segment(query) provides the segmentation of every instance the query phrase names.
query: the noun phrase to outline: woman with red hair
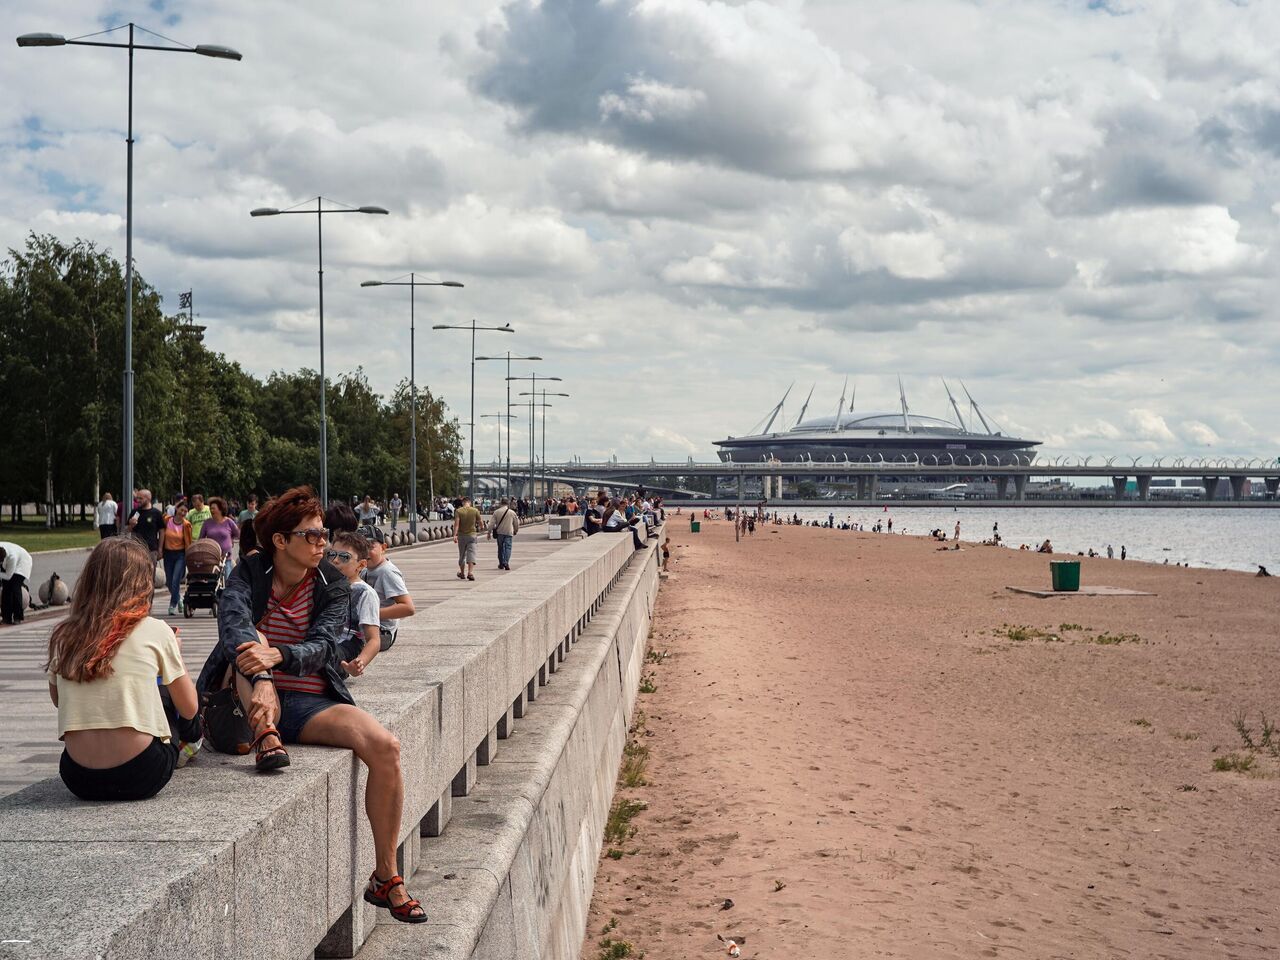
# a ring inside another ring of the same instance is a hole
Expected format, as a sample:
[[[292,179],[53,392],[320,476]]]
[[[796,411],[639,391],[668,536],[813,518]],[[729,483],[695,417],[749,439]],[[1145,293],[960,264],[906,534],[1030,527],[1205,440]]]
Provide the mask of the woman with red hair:
[[[71,791],[84,800],[139,800],[154,796],[169,782],[178,760],[178,744],[174,740],[156,679],[166,685],[180,716],[190,722],[198,711],[196,690],[182,663],[178,639],[167,623],[149,616],[154,590],[154,558],[144,544],[131,537],[113,537],[101,541],[91,553],[78,580],[70,615],[54,629],[49,642],[47,669],[51,699],[58,709],[59,735],[65,746],[60,761],[60,776]]]
[[[397,870],[397,847],[404,793],[399,740],[373,717],[355,705],[340,667],[339,642],[346,636],[350,587],[344,575],[325,559],[328,536],[320,503],[310,487],[294,487],[268,502],[253,520],[260,552],[247,556],[235,567],[219,603],[219,642],[204,666],[198,684],[200,691],[218,690],[230,673],[253,730],[257,767],[266,771],[290,765],[286,742],[350,748],[369,769],[364,803],[374,839],[376,866],[363,895],[367,902],[389,910],[394,919],[410,924],[428,920],[420,902],[410,897]]]

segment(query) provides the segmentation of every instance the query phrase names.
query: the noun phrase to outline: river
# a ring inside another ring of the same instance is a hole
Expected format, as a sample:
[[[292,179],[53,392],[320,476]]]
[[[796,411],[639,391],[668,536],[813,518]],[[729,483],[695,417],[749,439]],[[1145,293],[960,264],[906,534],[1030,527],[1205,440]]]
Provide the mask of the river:
[[[868,529],[878,520],[893,518],[895,532],[922,535],[939,526],[951,537],[956,521],[961,522],[961,540],[978,541],[989,538],[996,522],[1005,545],[1015,549],[1024,543],[1034,547],[1048,537],[1058,553],[1088,552],[1089,547],[1104,555],[1110,543],[1118,559],[1123,545],[1130,559],[1158,563],[1185,563],[1195,567],[1256,571],[1259,564],[1280,575],[1280,510],[1199,507],[1151,510],[1104,508],[985,508],[966,505],[960,509],[942,502],[936,507],[899,507],[889,504],[888,509],[863,507],[801,508],[791,510],[805,520],[825,520],[833,512],[836,524],[859,521]]]

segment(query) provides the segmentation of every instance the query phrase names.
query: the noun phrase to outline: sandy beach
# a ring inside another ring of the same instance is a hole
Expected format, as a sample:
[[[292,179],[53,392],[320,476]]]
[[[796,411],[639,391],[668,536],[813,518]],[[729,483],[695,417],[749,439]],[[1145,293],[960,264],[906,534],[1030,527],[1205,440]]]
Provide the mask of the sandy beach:
[[[957,553],[923,538],[769,525],[737,545],[728,522],[707,522],[697,535],[680,515],[669,524],[675,561],[659,596],[637,741],[650,749],[642,786],[619,788],[618,798],[644,802],[627,840],[605,844],[582,956],[723,957],[716,934],[745,936],[741,956],[795,960],[824,957],[1263,958],[1280,954],[1280,766],[1262,741],[1260,714],[1280,718],[1276,649],[1280,579],[1098,559],[1083,561],[1083,582],[1150,591],[1150,597],[1033,597],[1009,592],[1008,585],[1048,586],[1048,557],[968,543]],[[1258,749],[1248,750],[1234,722],[1241,715]],[[603,937],[632,947],[601,947]]]

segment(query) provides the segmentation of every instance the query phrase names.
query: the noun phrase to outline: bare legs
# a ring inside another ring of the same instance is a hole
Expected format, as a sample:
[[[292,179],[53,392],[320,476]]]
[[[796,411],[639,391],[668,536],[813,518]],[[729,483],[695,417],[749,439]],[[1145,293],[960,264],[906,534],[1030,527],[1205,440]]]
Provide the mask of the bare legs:
[[[302,743],[351,749],[369,769],[365,798],[365,807],[374,838],[377,877],[385,879],[397,874],[397,838],[401,821],[404,789],[399,740],[366,712],[352,705],[339,704],[313,716],[303,728],[300,738]],[[409,899],[404,887],[395,887],[387,894],[394,905],[399,905]]]

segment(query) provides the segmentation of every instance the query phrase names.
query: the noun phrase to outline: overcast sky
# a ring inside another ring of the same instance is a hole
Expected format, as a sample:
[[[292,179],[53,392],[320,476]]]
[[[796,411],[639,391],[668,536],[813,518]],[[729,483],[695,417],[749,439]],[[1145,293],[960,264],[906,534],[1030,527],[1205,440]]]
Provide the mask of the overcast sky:
[[[358,285],[415,271],[467,286],[418,292],[418,375],[468,419],[468,335],[427,330],[432,323],[513,324],[516,335],[482,334],[478,351],[542,354],[539,372],[564,378],[548,416],[549,456],[710,459],[713,440],[750,430],[794,381],[789,417],[816,381],[812,412],[833,413],[845,376],[856,382],[858,410],[895,409],[900,374],[914,413],[948,416],[941,376],[963,381],[1004,430],[1044,441],[1046,453],[1280,454],[1280,341],[1276,279],[1280,233],[1280,19],[1266,2],[896,0],[892,2],[612,0],[378,2],[9,2],[0,7],[0,36],[43,30],[77,36],[131,20],[188,44],[219,43],[240,49],[243,63],[142,51],[136,64],[135,256],[172,310],[190,287],[210,344],[256,373],[318,365],[314,218],[249,219],[250,208],[324,197],[388,207],[392,216],[326,219],[326,358],[330,375],[362,365],[381,391],[408,373],[408,291]],[[29,230],[95,239],[123,257],[125,55],[87,48],[17,49],[8,38],[0,62],[0,245],[19,246]],[[477,413],[501,413],[505,400],[501,364],[479,364]],[[477,429],[477,458],[496,450],[496,419]]]

